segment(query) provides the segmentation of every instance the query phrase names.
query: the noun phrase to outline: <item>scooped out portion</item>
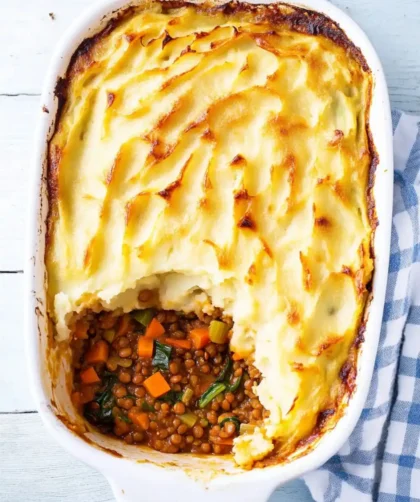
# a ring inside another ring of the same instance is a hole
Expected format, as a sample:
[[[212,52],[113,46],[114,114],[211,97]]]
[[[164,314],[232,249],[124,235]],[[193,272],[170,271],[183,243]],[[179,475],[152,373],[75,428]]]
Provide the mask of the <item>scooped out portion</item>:
[[[284,461],[316,441],[338,421],[355,387],[357,360],[373,268],[371,245],[375,212],[371,190],[375,158],[368,122],[373,77],[362,55],[335,23],[319,14],[282,4],[260,5],[233,2],[220,5],[148,1],[122,12],[100,33],[81,44],[58,88],[61,108],[49,147],[49,211],[46,253],[48,308],[57,341],[66,341],[83,332],[76,362],[76,390],[89,420],[133,442],[142,442],[179,451],[197,448],[199,439],[213,453],[228,451],[232,441],[235,461],[246,468]],[[201,329],[212,329],[221,336],[224,326],[206,324],[207,316],[229,325],[228,340],[203,345],[206,335]],[[196,431],[204,430],[201,439],[186,431],[181,416],[190,413],[197,415]],[[161,392],[182,392],[189,387],[195,400],[164,401]],[[218,423],[222,411],[234,414],[246,431],[238,436],[236,420]],[[229,378],[217,381],[229,355],[236,356]],[[215,396],[202,408],[196,406],[209,384]],[[228,390],[236,381],[234,373],[243,370],[239,390]],[[175,310],[187,317],[168,322],[158,316],[176,316]],[[185,336],[171,334],[170,326],[177,323]],[[94,359],[108,355],[105,365],[97,367]],[[154,292],[153,302],[140,295],[146,290]],[[199,322],[196,332],[181,324]],[[142,409],[143,399],[157,413]],[[162,367],[168,359],[175,372]],[[112,327],[100,327],[109,316]],[[90,393],[81,383],[91,381]],[[111,422],[100,422],[104,412]]]
[[[145,444],[164,453],[183,453],[230,454],[235,437],[254,431],[269,414],[263,408],[254,392],[261,379],[261,374],[256,368],[229,351],[229,344],[233,323],[216,309],[212,315],[197,315],[149,308],[119,315],[111,312],[88,313],[73,324],[72,339],[74,377],[72,401],[87,420],[101,431],[122,438],[127,444]]]

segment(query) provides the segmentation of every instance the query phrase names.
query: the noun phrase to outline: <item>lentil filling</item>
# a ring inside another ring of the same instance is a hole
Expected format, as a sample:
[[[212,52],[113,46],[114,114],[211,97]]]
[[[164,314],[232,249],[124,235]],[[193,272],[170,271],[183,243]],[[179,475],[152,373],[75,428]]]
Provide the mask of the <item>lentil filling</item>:
[[[239,434],[252,431],[268,413],[262,406],[253,391],[254,386],[260,382],[261,374],[255,367],[229,351],[229,343],[233,322],[216,308],[212,316],[151,309],[122,314],[108,312],[88,313],[74,324],[72,331],[72,342],[74,374],[72,400],[83,416],[103,433],[119,437],[129,444],[145,444],[158,451],[169,453],[187,452],[209,454],[230,454],[234,438]]]

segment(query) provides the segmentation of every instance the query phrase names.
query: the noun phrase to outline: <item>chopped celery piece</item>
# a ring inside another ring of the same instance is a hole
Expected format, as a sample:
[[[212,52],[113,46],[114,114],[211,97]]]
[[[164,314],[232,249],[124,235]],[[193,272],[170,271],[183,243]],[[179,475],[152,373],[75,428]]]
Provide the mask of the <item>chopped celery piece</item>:
[[[115,337],[115,330],[106,330],[103,334],[103,338],[109,343],[111,344],[113,341]]]
[[[209,331],[209,336],[211,341],[218,344],[223,344],[227,342],[227,335],[229,330],[229,326],[225,323],[221,321],[214,320],[210,322]]]
[[[131,317],[135,319],[138,323],[142,324],[145,327],[147,327],[153,318],[155,313],[154,309],[148,308],[150,309],[139,310],[135,310],[131,313]]]
[[[226,385],[222,383],[213,383],[207,390],[207,391],[203,393],[199,401],[199,407],[202,408],[206,407],[215,397],[221,393],[226,389]]]
[[[192,427],[195,425],[198,420],[198,417],[193,413],[186,413],[179,416],[180,420],[186,425],[191,428]]]
[[[186,388],[181,399],[182,402],[186,405],[188,405],[190,401],[194,394],[193,390],[190,388]]]

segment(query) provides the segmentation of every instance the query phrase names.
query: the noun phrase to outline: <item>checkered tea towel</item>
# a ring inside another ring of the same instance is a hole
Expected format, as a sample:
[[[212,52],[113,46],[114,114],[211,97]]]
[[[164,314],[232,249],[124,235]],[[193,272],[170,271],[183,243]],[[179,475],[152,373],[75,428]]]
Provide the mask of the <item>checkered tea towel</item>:
[[[395,164],[393,218],[389,272],[388,282],[379,348],[369,395],[360,419],[354,431],[342,449],[321,468],[303,477],[316,502],[377,502],[405,502],[420,501],[420,222],[419,202],[420,194],[420,118],[394,111],[392,115],[393,123],[394,160]]]

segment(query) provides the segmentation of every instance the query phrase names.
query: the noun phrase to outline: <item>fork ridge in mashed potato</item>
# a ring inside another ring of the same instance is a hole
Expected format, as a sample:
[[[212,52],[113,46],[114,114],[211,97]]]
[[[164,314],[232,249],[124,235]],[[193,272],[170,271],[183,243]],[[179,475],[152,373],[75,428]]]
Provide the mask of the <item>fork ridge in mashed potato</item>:
[[[166,2],[152,3],[127,11],[97,36],[85,42],[73,58],[66,79],[60,87],[62,107],[49,149],[49,216],[46,260],[47,264],[49,309],[60,341],[69,337],[68,323],[73,316],[90,308],[131,310],[139,307],[138,291],[145,288],[158,289],[162,309],[206,311],[218,306],[235,320],[231,349],[251,359],[264,377],[255,392],[270,415],[259,429],[235,439],[234,454],[239,465],[247,467],[264,458],[274,462],[289,458],[338,420],[352,391],[363,318],[373,266],[370,247],[374,209],[368,188],[374,155],[367,131],[372,79],[363,57],[335,24],[320,15],[285,6],[254,6],[232,3],[218,8]]]

